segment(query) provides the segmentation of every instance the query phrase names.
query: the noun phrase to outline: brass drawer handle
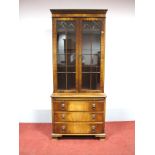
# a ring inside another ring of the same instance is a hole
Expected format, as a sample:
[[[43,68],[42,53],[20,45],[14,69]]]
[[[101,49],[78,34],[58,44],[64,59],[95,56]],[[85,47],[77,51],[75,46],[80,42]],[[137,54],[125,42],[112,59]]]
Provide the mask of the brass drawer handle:
[[[61,117],[64,121],[65,118],[65,114],[62,114]]]
[[[95,114],[92,114],[92,119],[95,120],[96,116]]]
[[[96,106],[96,104],[94,102],[92,105],[92,109],[95,110]]]
[[[65,109],[65,105],[62,101],[61,105],[61,109],[64,110]]]
[[[62,124],[61,129],[63,133],[66,129],[66,126],[64,125],[63,126]]]
[[[96,126],[94,125],[92,125],[92,129],[91,127],[93,133],[96,132]]]

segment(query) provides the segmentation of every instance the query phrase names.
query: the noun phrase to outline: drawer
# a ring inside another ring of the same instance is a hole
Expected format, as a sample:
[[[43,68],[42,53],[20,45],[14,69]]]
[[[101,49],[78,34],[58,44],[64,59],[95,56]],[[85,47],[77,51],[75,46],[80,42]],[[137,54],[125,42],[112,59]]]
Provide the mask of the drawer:
[[[104,100],[102,101],[54,101],[53,104],[54,111],[103,111],[104,109]]]
[[[55,112],[54,115],[54,122],[63,122],[78,121],[82,122],[84,121],[95,122],[93,121],[98,122],[103,122],[103,112],[95,112],[97,113],[89,112]]]
[[[54,133],[69,134],[93,134],[104,133],[104,123],[83,123],[79,122],[81,123],[54,123]]]

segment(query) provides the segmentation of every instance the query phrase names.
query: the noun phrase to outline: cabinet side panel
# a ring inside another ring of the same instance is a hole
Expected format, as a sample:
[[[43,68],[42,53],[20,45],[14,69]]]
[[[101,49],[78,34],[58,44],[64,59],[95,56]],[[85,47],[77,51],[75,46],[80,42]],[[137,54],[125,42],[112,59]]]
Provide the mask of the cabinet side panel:
[[[57,50],[57,42],[56,27],[56,20],[54,17],[52,20],[52,29],[53,43],[53,87],[54,85],[53,90],[55,92],[57,92],[57,58],[56,54]]]
[[[100,62],[101,60],[100,66],[101,70],[100,79],[100,88],[103,93],[104,91],[104,84],[105,70],[105,18],[102,19],[102,23],[101,38],[101,58]]]

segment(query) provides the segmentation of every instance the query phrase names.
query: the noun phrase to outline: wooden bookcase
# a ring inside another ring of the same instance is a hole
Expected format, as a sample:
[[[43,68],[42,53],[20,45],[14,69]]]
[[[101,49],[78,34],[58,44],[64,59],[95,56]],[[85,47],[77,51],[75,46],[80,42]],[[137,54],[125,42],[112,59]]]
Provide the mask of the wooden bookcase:
[[[106,96],[104,93],[104,79],[105,57],[105,24],[106,14],[107,10],[50,10],[52,15],[52,21],[53,53],[53,94],[51,95],[52,101],[52,120],[53,124],[52,133],[52,137],[60,137],[65,135],[69,136],[70,135],[89,135],[99,137],[105,137],[105,112]]]

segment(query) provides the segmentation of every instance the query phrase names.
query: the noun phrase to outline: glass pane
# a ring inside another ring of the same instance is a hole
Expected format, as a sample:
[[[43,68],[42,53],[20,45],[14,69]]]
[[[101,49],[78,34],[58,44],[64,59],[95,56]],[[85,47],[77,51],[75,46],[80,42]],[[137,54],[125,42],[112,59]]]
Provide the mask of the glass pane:
[[[90,74],[88,73],[82,73],[82,88],[86,89],[90,89]]]
[[[92,65],[91,64],[92,58],[90,54],[85,55],[87,54],[84,55],[83,53],[82,58],[82,66],[85,67]]]
[[[67,61],[67,66],[72,65],[72,66],[76,64],[75,63],[76,57],[75,59],[76,55],[74,54],[74,50],[72,53],[69,53],[66,55],[67,59],[66,57]]]
[[[86,89],[100,89],[99,84],[100,86],[100,60],[101,38],[101,29],[102,25],[101,21],[83,21],[82,24],[82,88]]]
[[[92,49],[91,44],[91,39],[90,41],[91,37],[91,33],[89,32],[87,32],[83,31],[82,40],[83,44],[82,42],[82,54],[91,54],[91,47]]]
[[[67,76],[67,89],[75,89],[75,73],[68,73]]]
[[[76,65],[75,67],[76,61],[76,37],[75,22],[73,21],[57,21],[57,71],[59,76],[58,85],[58,89],[75,89],[75,71]],[[64,76],[66,77],[61,77]],[[61,84],[62,82],[63,84]],[[63,87],[61,86],[63,85]],[[59,74],[60,73],[62,74]],[[74,74],[71,74],[72,73]]]
[[[91,64],[92,58],[90,54],[83,54],[82,57],[82,72],[91,72]]]
[[[97,54],[91,54],[93,55],[89,54],[83,54],[82,57],[82,72],[100,72],[100,53],[99,55]]]
[[[100,73],[100,66],[93,65],[95,66],[91,66],[91,71],[93,72]]]
[[[86,72],[90,73],[91,69],[91,67],[89,66],[82,66],[82,71],[83,73]]]
[[[66,68],[65,55],[63,54],[58,54],[57,57],[57,72],[66,72]]]
[[[66,74],[64,73],[59,73],[57,74],[58,80],[58,88],[64,90],[62,89],[66,89]]]
[[[82,88],[85,89],[90,89],[95,90],[96,89],[100,89],[100,74],[98,73],[82,73],[83,80],[82,81]]]
[[[94,89],[99,89],[100,87],[100,74],[98,73],[92,73],[92,83],[91,88]]]
[[[95,32],[94,34],[93,32],[92,39],[92,54],[100,54],[100,42],[101,34],[97,32]]]
[[[92,54],[92,64],[90,65],[100,66],[100,53],[96,54]]]
[[[62,65],[58,65],[57,68],[57,72],[61,73],[59,72],[61,72],[65,73],[66,71],[66,67]]]
[[[63,54],[58,54],[57,57],[57,72],[75,72],[75,61],[76,57],[75,59],[75,54],[67,54],[67,56]],[[66,61],[67,58],[67,63]]]
[[[68,53],[70,53],[71,51],[71,53],[75,52],[76,45],[75,42],[76,41],[75,38],[75,32],[68,32],[67,35],[67,45]]]
[[[74,72],[75,74],[75,66],[68,66],[67,71],[68,72]]]

